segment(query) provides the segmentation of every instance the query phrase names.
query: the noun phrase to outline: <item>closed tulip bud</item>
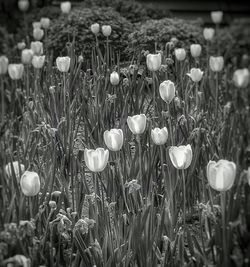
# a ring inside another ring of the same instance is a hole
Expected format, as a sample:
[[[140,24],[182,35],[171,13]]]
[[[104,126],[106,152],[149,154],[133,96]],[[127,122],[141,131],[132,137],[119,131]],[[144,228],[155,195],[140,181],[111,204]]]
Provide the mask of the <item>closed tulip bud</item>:
[[[20,11],[25,12],[28,10],[29,6],[29,1],[27,0],[19,0],[18,3],[18,7]]]
[[[163,145],[167,142],[168,136],[168,131],[166,127],[164,127],[161,129],[157,127],[151,130],[151,137],[154,143],[154,144],[159,145]]]
[[[33,36],[35,40],[39,41],[43,38],[44,34],[44,31],[42,29],[38,28],[34,28],[33,31]]]
[[[105,37],[107,37],[111,35],[111,33],[112,29],[110,25],[103,25],[102,28],[102,32]]]
[[[41,18],[40,23],[41,23],[41,27],[45,29],[48,29],[50,25],[50,19],[48,18]]]
[[[8,71],[9,75],[12,80],[16,80],[21,79],[23,74],[24,68],[23,64],[9,64],[8,67]]]
[[[175,86],[173,82],[169,80],[165,80],[167,81],[162,82],[159,87],[159,92],[161,97],[165,102],[170,103],[172,101],[175,96]]]
[[[67,57],[57,57],[56,62],[57,67],[60,72],[68,72],[70,67],[70,57],[66,56]]]
[[[17,45],[18,50],[23,50],[26,46],[25,42],[18,42]]]
[[[41,22],[40,21],[36,21],[32,23],[33,29],[37,29],[36,28],[40,29],[41,27]]]
[[[21,189],[24,195],[29,196],[34,196],[38,194],[40,190],[40,179],[37,173],[35,172],[29,171],[25,171],[21,177],[20,183]]]
[[[34,68],[39,69],[43,67],[45,60],[45,55],[43,56],[38,56],[34,55],[32,59],[32,64]]]
[[[190,46],[190,50],[192,57],[196,58],[200,56],[201,54],[202,48],[200,44],[193,44]]]
[[[146,60],[147,68],[151,71],[156,71],[160,69],[162,61],[162,58],[160,53],[156,54],[148,54],[146,58]]]
[[[193,82],[198,82],[202,79],[203,75],[204,72],[202,71],[198,68],[193,68],[189,71],[191,72],[186,74],[191,78]]]
[[[145,114],[139,114],[141,115],[137,115],[131,116],[133,117],[128,116],[127,121],[128,126],[130,130],[132,133],[137,135],[141,134],[145,131],[146,125],[146,118]]]
[[[36,42],[31,42],[31,48],[34,54],[37,55],[42,55],[43,53],[43,43],[39,41],[34,41]]]
[[[204,28],[203,33],[204,39],[208,41],[211,41],[213,39],[215,32],[216,31],[212,28]]]
[[[248,86],[250,78],[250,74],[248,69],[246,68],[242,69],[239,69],[235,71],[233,77],[233,81],[236,87],[241,88],[246,88]]]
[[[123,142],[123,131],[120,129],[111,129],[110,131],[106,130],[104,133],[104,141],[109,150],[114,151],[118,151],[122,148]]]
[[[170,147],[169,151],[169,155],[172,163],[175,168],[178,169],[186,169],[190,166],[192,159],[192,149],[189,143],[187,146],[174,146]]]
[[[5,74],[7,73],[9,61],[7,57],[5,56],[0,56],[0,76],[1,74]]]
[[[20,174],[21,175],[23,174],[25,170],[25,166],[24,165],[19,163],[18,161],[13,161],[15,162],[9,163],[5,166],[5,172],[8,177],[11,177],[13,174],[12,169],[12,165],[13,167],[14,173],[17,178],[20,178]]]
[[[68,1],[64,2],[61,2],[61,3],[60,7],[63,14],[68,14],[71,10],[71,3]]]
[[[119,74],[115,71],[113,71],[110,75],[110,83],[113,85],[118,85],[119,83]]]
[[[105,148],[98,148],[94,150],[85,148],[84,153],[84,158],[86,165],[90,171],[95,172],[100,172],[104,170],[107,164],[109,156],[109,151],[104,149]]]
[[[99,33],[100,29],[100,25],[97,23],[95,23],[91,25],[91,30],[93,34],[97,35]]]
[[[30,49],[24,49],[23,51],[22,49],[21,60],[23,64],[29,64],[33,61],[32,60],[34,54],[32,50]]]
[[[224,58],[222,56],[216,57],[210,56],[209,63],[211,70],[215,72],[219,72],[223,69],[224,63]]]
[[[185,49],[181,48],[177,48],[176,50],[175,48],[175,56],[178,61],[182,61],[185,60],[186,57],[186,53]]]
[[[209,184],[212,188],[220,192],[229,190],[232,187],[235,180],[236,172],[236,167],[235,163],[230,161],[221,159],[217,162],[213,161],[209,161],[208,165],[207,166],[207,176]]]
[[[55,201],[51,200],[50,202],[49,200],[49,205],[52,210],[55,210],[57,207],[57,205]]]
[[[218,24],[220,24],[222,22],[223,16],[223,12],[221,11],[212,11],[211,14],[211,18],[213,22],[213,23]]]

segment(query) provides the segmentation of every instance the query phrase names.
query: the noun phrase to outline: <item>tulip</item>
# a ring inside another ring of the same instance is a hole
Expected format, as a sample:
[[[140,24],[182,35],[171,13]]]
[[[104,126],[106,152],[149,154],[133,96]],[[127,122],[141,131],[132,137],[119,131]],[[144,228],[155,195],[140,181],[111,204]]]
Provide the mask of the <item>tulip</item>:
[[[43,43],[39,41],[34,41],[36,42],[31,42],[31,48],[34,54],[37,55],[42,55],[43,53]]]
[[[34,54],[32,50],[30,49],[24,49],[23,51],[22,49],[21,60],[23,64],[29,64],[33,61],[32,60]]]
[[[175,96],[175,86],[173,82],[169,80],[165,80],[167,81],[162,82],[159,87],[159,92],[161,97],[165,102],[170,103],[172,101]]]
[[[40,21],[36,21],[32,23],[33,29],[37,29],[36,28],[40,29],[41,27],[41,22]]]
[[[19,50],[23,50],[26,46],[25,42],[19,42],[17,43],[17,47]]]
[[[193,68],[189,71],[191,72],[186,74],[191,78],[193,82],[198,82],[202,79],[203,75],[204,72],[202,71],[198,68]]]
[[[212,11],[211,14],[211,18],[213,22],[213,23],[218,24],[220,24],[222,22],[223,16],[223,12],[221,11]]]
[[[43,67],[45,60],[45,55],[43,56],[38,56],[34,55],[32,59],[32,64],[34,68],[39,69]]]
[[[94,150],[85,148],[84,153],[84,158],[87,168],[93,172],[100,172],[104,170],[107,164],[109,156],[109,151],[104,149],[105,148],[98,148]]]
[[[18,161],[13,161],[15,162],[9,163],[5,166],[5,172],[8,177],[11,177],[13,175],[12,170],[12,164],[13,166],[14,173],[17,178],[20,178],[20,174],[21,176],[25,170],[25,166],[24,165],[19,163]]]
[[[0,76],[1,74],[5,74],[7,73],[9,61],[7,57],[5,56],[0,56]]]
[[[156,71],[160,69],[161,65],[161,60],[162,62],[161,55],[160,53],[157,54],[148,54],[146,60],[147,68],[151,71]]]
[[[44,34],[44,31],[42,29],[38,28],[34,28],[33,31],[33,36],[35,40],[39,41],[43,38]]]
[[[25,171],[21,177],[20,183],[21,189],[24,195],[29,196],[34,196],[38,194],[40,190],[40,179],[37,173],[36,172],[26,171]]]
[[[123,131],[120,129],[111,129],[110,131],[106,130],[104,133],[104,141],[109,150],[114,151],[118,151],[122,148],[123,142]]]
[[[250,78],[250,74],[248,69],[246,68],[242,69],[239,69],[234,72],[233,77],[233,81],[236,87],[241,88],[246,88],[248,86]]]
[[[217,162],[213,161],[209,161],[208,165],[207,166],[207,176],[209,184],[212,188],[218,191],[225,191],[229,190],[232,186],[234,182],[236,174],[236,167],[235,163],[230,161],[221,159]]]
[[[175,49],[175,56],[178,61],[182,61],[185,60],[186,57],[186,53],[185,49],[181,48],[177,48],[179,49]]]
[[[12,80],[17,80],[22,78],[23,73],[24,69],[24,65],[22,64],[9,64],[8,66],[8,70],[9,76],[10,76]]]
[[[56,62],[57,67],[60,72],[68,72],[70,67],[70,57],[66,56],[67,57],[57,57]]]
[[[118,85],[119,83],[119,74],[115,71],[113,71],[110,75],[110,83],[113,85]]]
[[[111,33],[112,29],[110,25],[103,25],[102,28],[102,32],[105,37],[107,37],[111,35]]]
[[[141,115],[137,115],[131,116],[133,117],[128,116],[127,121],[127,123],[131,132],[134,134],[138,135],[143,133],[145,131],[146,125],[146,118],[145,114],[139,114]]]
[[[157,127],[151,130],[151,137],[154,143],[154,144],[159,145],[163,145],[167,142],[168,136],[168,131],[166,127],[164,127],[161,129]]]
[[[29,1],[27,0],[19,0],[18,3],[18,7],[20,11],[25,12],[28,10],[29,6]]]
[[[68,14],[71,10],[71,3],[68,1],[64,1],[66,2],[61,2],[61,3],[60,7],[63,14]]]
[[[190,166],[192,159],[192,149],[189,143],[188,145],[184,146],[174,146],[170,147],[169,151],[169,155],[172,163],[176,169],[186,169]]]
[[[204,39],[208,41],[211,41],[213,39],[215,32],[216,31],[212,28],[204,28],[203,33]]]
[[[196,58],[200,56],[202,49],[201,45],[199,44],[193,44],[190,46],[190,50],[192,57]]]
[[[50,25],[50,19],[48,18],[41,18],[40,23],[41,23],[41,27],[45,29],[48,29]]]
[[[220,72],[222,70],[224,63],[224,58],[222,56],[216,57],[210,56],[209,63],[211,70],[215,72]]]
[[[99,33],[100,29],[100,25],[97,23],[95,23],[91,25],[91,30],[93,34],[97,35]]]

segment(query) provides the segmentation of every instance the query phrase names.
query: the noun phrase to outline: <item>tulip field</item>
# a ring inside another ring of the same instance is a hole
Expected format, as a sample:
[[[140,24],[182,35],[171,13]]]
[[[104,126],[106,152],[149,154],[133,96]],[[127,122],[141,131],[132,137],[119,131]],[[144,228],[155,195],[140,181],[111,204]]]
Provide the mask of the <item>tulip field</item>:
[[[129,62],[122,62],[114,46],[108,42],[113,30],[110,25],[93,24],[88,27],[97,40],[89,59],[75,52],[74,42],[66,44],[68,53],[55,57],[48,52],[46,44],[46,34],[50,29],[50,21],[47,17],[33,23],[33,40],[28,39],[18,45],[18,60],[13,61],[5,55],[0,55],[1,122],[0,129],[0,266],[31,266],[114,267],[213,266],[250,266],[250,84],[249,66],[226,61],[218,44],[217,51],[210,50],[210,43],[220,37],[217,33],[223,19],[222,11],[211,12],[211,27],[204,27],[203,35],[206,45],[194,43],[187,49],[176,45],[176,36],[172,37],[163,49],[158,49],[156,42],[155,51],[143,51],[134,55]],[[66,18],[71,8],[70,2],[63,2],[60,7]],[[19,0],[19,8],[25,10],[27,0]],[[99,36],[104,36],[106,41],[99,43]]]

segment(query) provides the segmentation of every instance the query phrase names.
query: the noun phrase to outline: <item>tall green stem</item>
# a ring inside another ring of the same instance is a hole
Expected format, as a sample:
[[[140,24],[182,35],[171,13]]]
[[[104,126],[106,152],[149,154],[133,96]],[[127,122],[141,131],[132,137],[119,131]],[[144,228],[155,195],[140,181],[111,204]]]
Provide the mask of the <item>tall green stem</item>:
[[[226,192],[221,192],[221,203],[222,221],[222,231],[223,253],[223,265],[224,267],[228,267],[228,261],[227,244],[227,239],[226,234],[227,236],[226,223]]]
[[[186,228],[186,191],[185,182],[185,178],[184,169],[181,170],[182,175],[183,189],[183,219],[184,231]]]

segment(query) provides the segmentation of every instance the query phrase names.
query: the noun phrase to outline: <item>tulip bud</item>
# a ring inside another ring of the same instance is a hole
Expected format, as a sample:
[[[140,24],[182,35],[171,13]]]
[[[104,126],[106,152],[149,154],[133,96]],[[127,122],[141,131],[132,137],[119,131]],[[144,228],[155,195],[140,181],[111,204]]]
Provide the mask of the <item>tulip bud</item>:
[[[110,25],[103,25],[102,28],[102,32],[105,37],[107,37],[111,35],[111,33],[112,29]]]
[[[171,41],[174,45],[175,47],[177,45],[179,41],[176,37],[172,37],[170,40],[170,43]]]
[[[226,191],[230,189],[233,185],[235,179],[236,173],[236,166],[234,162],[229,162],[231,161],[221,159],[217,162],[213,161],[209,161],[209,162],[207,166],[207,176],[209,184],[212,188],[218,191]]]
[[[172,163],[176,169],[185,169],[189,167],[191,163],[192,159],[192,149],[189,143],[187,146],[174,146],[170,147],[169,151],[169,155]]]
[[[22,49],[21,60],[23,64],[30,64],[32,60],[34,54],[32,50],[30,49],[24,49],[23,51]]]
[[[48,18],[41,18],[40,23],[41,23],[41,27],[45,29],[48,29],[50,25],[50,19]]]
[[[222,22],[223,16],[223,12],[221,11],[212,11],[211,14],[211,18],[213,22],[213,23],[218,24],[220,24]]]
[[[162,60],[161,58],[161,54],[159,53],[157,54],[148,54],[146,59],[147,67],[150,71],[156,71],[160,69]]]
[[[119,83],[119,74],[115,71],[113,71],[110,75],[110,83],[113,85],[118,85]]]
[[[164,127],[161,129],[157,127],[151,130],[151,137],[154,143],[154,144],[159,145],[163,145],[167,142],[168,136],[168,131],[166,127]]]
[[[34,196],[38,194],[40,190],[40,179],[37,173],[36,172],[26,171],[25,171],[21,177],[20,183],[21,189],[24,195],[29,196]]]
[[[86,165],[90,171],[95,172],[100,172],[104,170],[107,164],[109,156],[109,151],[104,149],[105,148],[98,148],[94,150],[85,148],[84,153],[84,158]]]
[[[34,55],[32,59],[32,64],[34,68],[39,69],[43,67],[45,60],[45,55],[43,56],[38,56]]]
[[[7,57],[5,56],[0,56],[0,76],[1,74],[5,74],[7,73],[9,61]]]
[[[99,33],[100,29],[100,25],[97,23],[95,23],[91,25],[91,30],[93,34],[97,35]]]
[[[67,57],[57,57],[56,62],[57,67],[60,72],[68,72],[70,67],[70,57],[66,56]]]
[[[67,1],[65,2],[61,2],[61,3],[60,7],[63,14],[68,14],[71,10],[71,2]]]
[[[26,46],[25,42],[18,42],[17,45],[18,50],[23,50]]]
[[[19,0],[18,3],[18,7],[20,11],[25,12],[28,10],[29,6],[29,1],[27,0]]]
[[[224,65],[224,58],[222,56],[216,57],[210,56],[209,63],[211,70],[215,72],[220,72],[222,69]]]
[[[137,115],[131,116],[133,117],[128,116],[127,121],[128,126],[130,130],[132,133],[137,135],[141,134],[145,131],[146,125],[146,118],[145,114],[139,114],[141,115]]]
[[[203,75],[204,72],[202,71],[198,68],[193,68],[189,71],[191,72],[186,74],[191,78],[193,82],[198,82],[202,79]]]
[[[190,50],[192,57],[196,58],[200,56],[202,49],[201,45],[199,44],[193,44],[190,46]]]
[[[8,66],[8,70],[9,76],[10,76],[12,80],[16,80],[21,79],[23,74],[24,68],[23,64],[9,64]]]
[[[11,177],[13,175],[12,170],[12,164],[13,166],[14,173],[17,178],[20,178],[20,174],[21,176],[25,170],[25,166],[24,165],[19,163],[18,161],[14,161],[14,162],[11,163],[11,162],[6,165],[5,168],[5,172],[8,177]]]
[[[36,21],[32,23],[33,29],[37,29],[36,28],[40,29],[41,27],[41,22],[40,21]]]
[[[118,151],[122,148],[123,142],[123,131],[120,129],[111,129],[110,131],[106,130],[104,133],[104,141],[109,150],[114,151]]]
[[[43,38],[44,34],[44,31],[42,29],[38,28],[34,28],[33,31],[33,36],[35,40],[39,41]]]
[[[52,210],[55,210],[57,207],[57,205],[55,201],[51,200],[50,202],[49,200],[49,205]]]
[[[36,42],[31,42],[31,48],[34,54],[37,55],[42,55],[43,53],[43,43],[39,41],[34,41]]]
[[[186,57],[186,53],[185,49],[181,48],[177,48],[179,49],[175,49],[175,56],[178,61],[182,61],[185,60]]]
[[[250,78],[250,74],[248,69],[246,68],[242,69],[239,69],[235,71],[233,77],[233,81],[236,87],[241,88],[246,88],[248,86]]]
[[[159,92],[161,97],[165,102],[170,103],[172,101],[175,96],[175,86],[173,82],[169,80],[165,80],[167,81],[162,82],[159,87]]]
[[[204,39],[208,41],[211,41],[213,39],[215,32],[216,31],[212,28],[204,28],[203,33]]]

